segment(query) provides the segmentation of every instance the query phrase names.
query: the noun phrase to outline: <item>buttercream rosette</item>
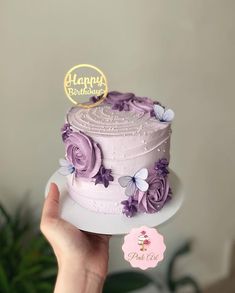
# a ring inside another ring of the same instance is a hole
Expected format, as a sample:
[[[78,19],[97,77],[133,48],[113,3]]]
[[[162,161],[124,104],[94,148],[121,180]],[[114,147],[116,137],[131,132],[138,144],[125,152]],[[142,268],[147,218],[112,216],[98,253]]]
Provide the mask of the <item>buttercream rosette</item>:
[[[101,150],[98,144],[92,140],[92,138],[88,136],[81,132],[71,132],[65,141],[66,157],[69,162],[74,166],[75,170],[75,177],[91,178],[95,176],[98,172],[100,168],[102,161],[102,155]]]
[[[160,104],[157,102],[155,102],[150,99],[146,97],[138,97],[134,95],[136,94],[130,93],[123,93],[115,91],[110,91],[112,92],[109,92],[105,100],[105,103],[111,105],[112,109],[122,111],[135,111],[143,113],[148,113],[149,115],[154,116],[154,112],[153,110],[154,104]]]
[[[156,171],[157,170],[151,170],[146,181],[148,182],[149,186],[148,190],[144,192],[139,190],[137,190],[134,196],[134,197],[138,202],[138,211],[140,212],[153,213],[157,212],[162,209],[162,208],[166,202],[166,201],[170,199],[169,195],[170,189],[169,181],[167,176],[158,175]]]

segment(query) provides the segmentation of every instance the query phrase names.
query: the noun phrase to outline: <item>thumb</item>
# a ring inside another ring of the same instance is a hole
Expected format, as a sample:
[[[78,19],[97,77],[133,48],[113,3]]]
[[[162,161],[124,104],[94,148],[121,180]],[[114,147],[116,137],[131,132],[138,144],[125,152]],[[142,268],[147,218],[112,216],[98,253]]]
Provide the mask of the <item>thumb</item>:
[[[42,213],[42,221],[45,221],[53,219],[57,219],[59,214],[59,198],[60,194],[57,186],[55,183],[51,183],[50,186],[49,192],[46,199],[45,200]]]

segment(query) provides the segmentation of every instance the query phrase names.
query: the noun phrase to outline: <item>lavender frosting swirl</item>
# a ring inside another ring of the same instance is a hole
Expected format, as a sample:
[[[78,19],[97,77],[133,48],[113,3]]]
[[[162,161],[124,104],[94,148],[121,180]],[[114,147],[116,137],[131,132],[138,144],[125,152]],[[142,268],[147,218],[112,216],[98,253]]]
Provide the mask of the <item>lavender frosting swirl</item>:
[[[145,192],[140,191],[138,190],[134,196],[138,201],[138,210],[141,212],[154,213],[160,210],[164,205],[169,198],[168,199],[169,191],[169,184],[168,177],[160,176],[159,177],[157,173],[155,170],[151,170],[147,179],[147,181],[149,184],[149,189]]]
[[[81,132],[72,132],[67,138],[65,142],[66,156],[69,162],[74,166],[75,170],[75,176],[78,177],[91,178],[97,174],[101,165],[102,157],[101,150],[98,144],[93,141],[90,137]]]
[[[113,105],[114,104],[119,102],[126,101],[130,100],[130,99],[135,97],[136,96],[132,93],[123,93],[116,91],[113,91],[109,92],[107,96],[105,101],[109,104]]]
[[[113,92],[109,92],[106,98],[105,103],[111,105],[112,109],[122,111],[136,111],[144,113],[149,113],[151,117],[153,114],[153,109],[154,103],[160,104],[158,102],[154,102],[150,99],[146,97],[138,97],[136,96],[132,93],[122,93],[115,91],[111,91]]]
[[[128,102],[130,110],[142,112],[147,113],[151,113],[153,110],[154,102],[150,99],[146,97],[136,97],[134,98],[129,100]]]

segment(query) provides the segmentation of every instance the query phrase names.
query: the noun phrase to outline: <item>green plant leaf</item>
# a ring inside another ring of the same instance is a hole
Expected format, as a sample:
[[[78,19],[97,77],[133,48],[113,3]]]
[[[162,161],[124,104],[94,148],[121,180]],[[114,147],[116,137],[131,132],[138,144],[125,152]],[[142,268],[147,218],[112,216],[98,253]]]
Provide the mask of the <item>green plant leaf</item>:
[[[11,221],[11,217],[10,216],[6,210],[3,206],[4,205],[0,204],[0,214],[1,218],[0,219],[3,218],[6,222],[10,222]]]
[[[0,270],[0,293],[49,293],[53,292],[53,286],[54,286],[57,274],[57,262],[52,249],[46,239],[39,231],[39,224],[34,222],[31,217],[21,211],[20,207],[15,214],[11,215],[0,205]]]
[[[34,265],[36,266],[23,270],[25,271],[21,271],[18,275],[13,278],[13,283],[16,283],[23,279],[27,277],[28,278],[34,276],[32,275],[38,274],[38,273],[43,271],[43,268],[39,265]]]
[[[44,278],[48,278],[56,276],[58,271],[56,265],[55,267],[49,268],[45,268],[44,272],[41,273],[41,277]]]
[[[10,245],[14,242],[14,233],[11,226],[10,222],[8,222],[2,227],[1,232],[1,242],[3,242],[3,240],[6,245],[6,247]]]
[[[103,293],[124,293],[136,290],[142,288],[146,287],[147,285],[151,284],[155,285],[155,283],[152,278],[151,278],[147,275],[143,273],[128,271],[118,273],[114,273],[108,276],[105,282],[103,290]]]
[[[10,288],[7,276],[1,264],[0,265],[0,286],[1,290],[2,290],[4,291],[0,291],[5,293],[9,292]]]
[[[29,281],[24,280],[24,281],[21,282],[21,287],[23,287],[22,290],[23,288],[22,292],[29,293],[38,293],[38,292],[35,287],[36,287],[35,284],[34,284]]]
[[[51,283],[47,282],[40,282],[37,287],[38,290],[37,293],[40,292],[45,293],[49,293],[53,292],[54,284],[54,282]]]

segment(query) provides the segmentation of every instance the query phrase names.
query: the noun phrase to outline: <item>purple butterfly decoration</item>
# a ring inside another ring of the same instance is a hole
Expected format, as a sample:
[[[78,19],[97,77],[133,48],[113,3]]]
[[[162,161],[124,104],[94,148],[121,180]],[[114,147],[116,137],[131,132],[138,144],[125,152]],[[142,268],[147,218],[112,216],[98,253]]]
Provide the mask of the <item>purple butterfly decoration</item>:
[[[121,186],[127,188],[125,189],[125,193],[128,197],[129,196],[133,195],[136,190],[137,189],[138,189],[143,192],[148,190],[149,185],[146,181],[146,180],[148,176],[148,171],[146,168],[142,168],[133,175],[135,176],[123,176],[118,179],[118,181]]]

